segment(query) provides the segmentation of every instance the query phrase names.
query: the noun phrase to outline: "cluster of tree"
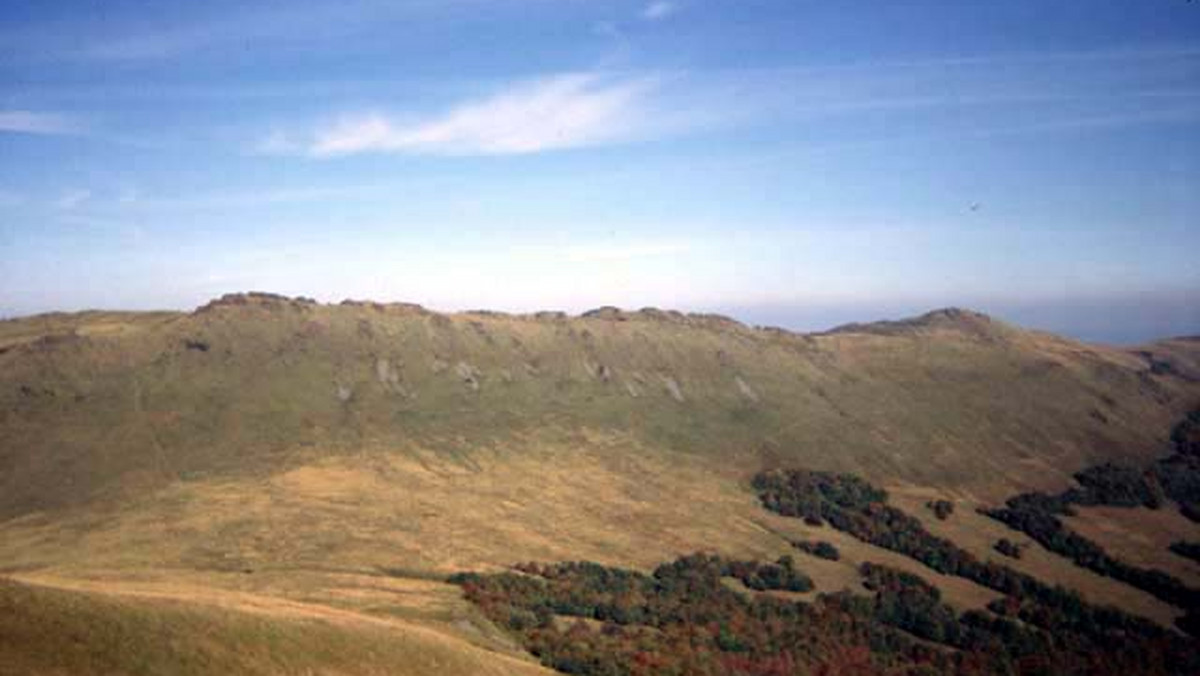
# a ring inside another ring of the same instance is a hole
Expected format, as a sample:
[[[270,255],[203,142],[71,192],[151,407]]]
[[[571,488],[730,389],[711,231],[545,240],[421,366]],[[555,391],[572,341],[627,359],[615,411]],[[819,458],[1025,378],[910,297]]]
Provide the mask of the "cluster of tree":
[[[1168,497],[1181,505],[1181,513],[1192,520],[1200,523],[1200,455],[1175,453],[1154,463],[1151,470]]]
[[[1110,634],[1135,631],[1147,638],[1160,636],[1164,631],[1152,622],[1131,616],[1113,608],[1093,609],[1074,592],[1060,586],[1049,586],[1033,577],[997,563],[982,561],[948,540],[929,533],[919,520],[885,503],[886,493],[857,478],[803,470],[775,470],[757,475],[754,482],[764,506],[788,516],[818,516],[835,528],[865,542],[904,554],[943,574],[962,577],[1007,595],[1039,604],[1063,613],[1081,614],[1088,608],[1088,616],[1095,620],[1091,629],[1092,637],[1098,640]],[[1014,513],[1039,520],[1038,533],[1059,521],[1050,513],[1041,511],[1042,504],[1052,509],[1061,504],[1052,496],[1030,494],[1016,497],[1010,503],[1024,506],[1035,505]],[[1156,571],[1141,571],[1149,574],[1141,582],[1166,589],[1174,579]],[[856,499],[834,501],[829,495],[844,495],[823,489],[828,485],[853,486]],[[1082,551],[1087,546],[1076,536],[1067,540]],[[1187,590],[1180,585],[1176,592]]]
[[[931,510],[939,520],[945,520],[954,512],[954,504],[948,500],[938,499],[926,503],[927,508]]]
[[[774,564],[765,564],[752,561],[724,561],[720,575],[738,579],[748,588],[760,591],[771,590],[798,592],[806,592],[813,589],[813,583],[810,577],[794,567],[794,559],[790,556],[783,556]]]
[[[1200,407],[1191,412],[1172,429],[1171,436],[1174,453],[1168,457],[1155,462],[1151,469],[1168,497],[1180,504],[1180,512],[1192,521],[1200,523]]]
[[[1160,459],[1145,470],[1109,463],[1085,469],[1074,476],[1080,485],[1053,496],[1037,492],[1019,495],[1007,500],[1004,507],[986,510],[982,512],[1029,536],[1048,549],[1073,560],[1078,565],[1129,584],[1188,611],[1193,616],[1200,611],[1200,589],[1190,588],[1178,579],[1162,571],[1129,565],[1111,556],[1096,543],[1072,531],[1057,517],[1076,513],[1072,505],[1099,505],[1158,508],[1169,498],[1180,502],[1182,514],[1198,521],[1195,505],[1200,504],[1200,457],[1190,443],[1199,414],[1193,411],[1174,431],[1175,452],[1166,458]]]
[[[792,542],[792,546],[799,550],[817,557],[833,561],[840,560],[840,551],[832,544],[825,541],[817,541],[807,540],[805,541],[796,541]]]
[[[1200,563],[1200,542],[1190,541],[1184,541],[1180,540],[1172,543],[1169,547],[1170,551],[1199,563]]]
[[[1010,499],[1018,509],[1063,515],[1075,515],[1074,505],[1090,506],[1145,507],[1156,509],[1162,506],[1167,492],[1160,478],[1162,472],[1155,467],[1143,470],[1129,465],[1113,463],[1107,463],[1087,468],[1073,475],[1079,485],[1055,495],[1038,492],[1025,493]]]
[[[940,591],[918,576],[886,566],[867,562],[860,569],[866,587],[875,593],[874,615],[880,621],[901,629],[920,638],[971,652],[1002,656],[1008,661],[1019,662],[1032,656],[1053,654],[1056,649],[1051,639],[1043,633],[1027,629],[1008,621],[976,611],[960,615],[942,601]],[[1071,649],[1085,649],[1085,641]]]
[[[752,484],[766,508],[786,516],[799,517],[814,525],[822,525],[828,506],[835,510],[863,510],[872,505],[887,502],[886,492],[853,475],[811,471],[798,469],[788,470],[777,469],[760,473],[754,477]]]
[[[999,538],[993,546],[996,551],[1005,556],[1016,559],[1020,559],[1022,555],[1022,547],[1018,544],[1006,538]]]
[[[959,614],[942,602],[939,591],[919,577],[884,566],[864,564],[860,570],[871,597],[845,592],[818,595],[813,602],[791,601],[759,594],[737,593],[721,581],[745,563],[697,553],[663,565],[649,575],[586,563],[520,566],[517,571],[494,574],[460,574],[451,578],[489,619],[509,629],[543,663],[564,673],[611,676],[697,675],[788,676],[803,674],[1062,674],[1193,673],[1200,665],[1198,653],[1181,651],[1178,637],[1145,638],[1134,631],[1123,640],[1098,640],[1068,624],[1036,624],[1022,606]]]
[[[1173,453],[1144,469],[1111,463],[1093,466],[1073,475],[1079,485],[1052,496],[1038,492],[1019,495],[1007,500],[1004,507],[980,511],[1024,533],[1048,549],[1073,560],[1078,565],[1129,584],[1188,611],[1189,615],[1176,623],[1181,627],[1197,624],[1194,619],[1200,611],[1200,589],[1190,588],[1178,579],[1162,571],[1129,565],[1111,556],[1098,544],[1073,532],[1057,517],[1075,514],[1074,505],[1100,505],[1159,509],[1168,497],[1180,503],[1182,514],[1195,521],[1200,520],[1200,455],[1195,444],[1200,431],[1200,409],[1192,412],[1172,430]]]
[[[1200,466],[1200,408],[1191,412],[1173,428],[1171,435],[1173,452],[1144,468],[1125,464],[1107,463],[1087,468],[1073,475],[1079,485],[1056,495],[1032,493],[1014,498],[1022,501],[1018,508],[1049,513],[1070,515],[1074,513],[1070,505],[1160,508],[1168,498],[1180,504],[1182,513],[1193,520],[1200,521]]]
[[[1192,411],[1172,429],[1171,440],[1177,453],[1183,455],[1200,456],[1200,408]]]
[[[1098,622],[1114,628],[1108,635],[1108,646],[1113,647],[1120,641],[1127,642],[1124,647],[1115,651],[1121,667],[1111,663],[1108,668],[1133,674],[1175,672],[1188,673],[1200,669],[1200,656],[1195,641],[1184,638],[1172,632],[1161,632],[1155,635],[1147,635],[1139,625],[1141,621],[1109,608],[1085,605],[1077,606],[1054,606],[1008,596],[993,601],[986,606],[994,615],[1007,619],[1020,620],[1022,627],[1040,630],[1056,642],[1064,640],[1074,642],[1081,636],[1092,636],[1091,628]],[[1098,673],[1104,670],[1101,662],[1113,659],[1115,655],[1100,653],[1092,655],[1092,669]],[[1125,630],[1120,629],[1123,622],[1134,622]]]
[[[814,673],[910,673],[918,665],[934,664],[937,673],[952,673],[955,657],[928,649],[900,632],[871,621],[868,609],[847,599],[800,604],[768,596],[740,594],[721,583],[726,574],[750,562],[731,562],[716,556],[697,553],[660,566],[652,575],[600,567],[589,563],[521,566],[518,572],[485,575],[461,574],[451,578],[489,618],[513,632],[524,646],[545,664],[565,673],[596,675],[737,674],[747,676],[785,676]]]
[[[1107,463],[1090,467],[1075,474],[1074,477],[1081,486],[1065,491],[1063,498],[1066,502],[1081,505],[1104,505],[1128,507],[1144,506],[1153,509],[1158,509],[1163,503],[1165,495],[1156,475],[1153,471],[1115,463]]]
[[[1200,523],[1200,502],[1184,502],[1180,504],[1180,511],[1183,516],[1196,523]]]
[[[1186,609],[1200,606],[1200,591],[1188,587],[1180,580],[1162,571],[1129,565],[1111,556],[1099,545],[1067,528],[1055,514],[1032,507],[1040,501],[1013,498],[1006,503],[1005,507],[983,510],[984,513],[1029,536],[1047,549],[1071,559],[1078,565],[1137,587],[1165,601]]]

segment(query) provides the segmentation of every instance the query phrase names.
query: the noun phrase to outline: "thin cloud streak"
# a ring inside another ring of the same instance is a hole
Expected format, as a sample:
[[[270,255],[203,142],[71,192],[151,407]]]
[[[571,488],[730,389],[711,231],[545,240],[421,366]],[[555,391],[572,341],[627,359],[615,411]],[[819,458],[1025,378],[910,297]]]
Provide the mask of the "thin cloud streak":
[[[276,127],[251,145],[253,154],[331,157],[370,153],[453,156],[516,155],[675,136],[683,132],[759,124],[779,119],[850,115],[875,111],[973,107],[977,109],[1022,106],[1049,119],[1070,118],[1084,104],[1123,116],[1133,101],[1139,109],[1138,123],[1154,117],[1174,118],[1178,113],[1166,111],[1170,100],[1186,101],[1200,96],[1200,89],[1156,77],[1154,69],[1123,69],[1096,74],[1089,64],[1102,60],[1127,61],[1169,59],[1192,60],[1200,56],[1195,48],[1181,46],[1138,50],[1015,55],[878,64],[722,71],[702,73],[597,71],[551,75],[514,85],[496,94],[459,103],[442,114],[424,117],[382,112],[342,117],[308,134]],[[1026,74],[1039,63],[1060,65],[1056,68],[1038,68],[1032,81]]]
[[[381,114],[345,119],[318,133],[308,148],[309,155],[323,157],[372,152],[442,155],[501,155],[524,154],[605,144],[629,140],[645,129],[646,97],[656,88],[655,78],[643,77],[615,79],[585,73],[554,76],[522,84],[488,98],[463,104],[438,117],[410,124],[401,123]],[[263,142],[267,147],[284,145],[280,136]]]

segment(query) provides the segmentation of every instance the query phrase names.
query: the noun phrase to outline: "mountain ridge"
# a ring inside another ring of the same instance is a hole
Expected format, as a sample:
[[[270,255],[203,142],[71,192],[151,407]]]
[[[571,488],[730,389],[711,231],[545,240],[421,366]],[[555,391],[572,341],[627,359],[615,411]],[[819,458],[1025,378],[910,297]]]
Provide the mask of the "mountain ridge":
[[[336,302],[323,303],[312,298],[259,291],[226,293],[190,310],[147,310],[135,311],[93,308],[74,311],[53,311],[1,318],[0,324],[63,320],[102,315],[196,315],[214,311],[224,307],[260,307],[265,309],[335,307],[362,307],[385,313],[454,316],[478,316],[527,319],[545,321],[576,319],[598,319],[615,321],[644,320],[659,320],[694,325],[725,326],[730,328],[764,331],[802,336],[818,336],[842,333],[883,333],[925,328],[958,328],[965,331],[979,331],[983,326],[1031,332],[1047,333],[1014,325],[973,309],[956,306],[939,307],[911,317],[845,323],[826,329],[803,331],[768,325],[750,324],[720,313],[704,312],[686,312],[647,306],[634,310],[612,305],[599,306],[576,314],[555,310],[516,312],[482,309],[472,309],[457,311],[438,311],[410,301],[378,301],[347,298]],[[1151,344],[1168,340],[1200,340],[1200,336],[1163,336],[1146,342]]]
[[[1121,350],[1020,329],[971,311],[944,308],[909,320],[853,325],[811,335],[745,325],[728,318],[648,308],[632,312],[606,306],[576,316],[554,313],[432,312],[414,304],[346,301],[333,306],[269,293],[228,294],[189,313],[86,313],[44,316],[0,323],[0,446],[0,466],[8,469],[0,515],[76,502],[93,488],[160,464],[171,478],[302,447],[352,447],[362,439],[455,446],[460,436],[468,448],[535,428],[612,429],[672,450],[739,458],[759,466],[793,459],[878,476],[944,481],[948,486],[985,488],[974,455],[996,455],[986,463],[1008,487],[1040,486],[1050,465],[1055,482],[1089,462],[1123,457],[1144,458],[1163,443],[1168,422],[1200,397],[1198,350],[1185,340]],[[99,420],[125,451],[118,455],[87,431]],[[73,492],[57,487],[64,473],[76,481]]]

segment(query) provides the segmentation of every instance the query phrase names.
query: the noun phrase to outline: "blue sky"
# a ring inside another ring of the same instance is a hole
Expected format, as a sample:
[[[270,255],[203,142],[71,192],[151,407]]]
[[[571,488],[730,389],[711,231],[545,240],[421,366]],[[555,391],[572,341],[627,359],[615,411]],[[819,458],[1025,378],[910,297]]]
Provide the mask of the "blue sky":
[[[1012,320],[1091,339],[1122,342],[1200,331],[1200,6],[1181,0],[838,1],[398,0],[167,3],[168,2],[8,2],[0,16],[0,315],[92,308],[191,308],[225,292],[256,289],[336,301],[347,297],[420,302],[436,309],[581,310],[605,304],[726,312],[746,321],[808,330],[959,304]]]

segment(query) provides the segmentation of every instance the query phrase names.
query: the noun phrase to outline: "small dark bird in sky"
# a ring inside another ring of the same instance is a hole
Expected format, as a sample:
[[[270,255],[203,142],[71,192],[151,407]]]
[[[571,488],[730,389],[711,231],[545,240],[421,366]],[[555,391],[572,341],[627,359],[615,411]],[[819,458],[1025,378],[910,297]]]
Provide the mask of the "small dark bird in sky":
[[[982,204],[978,202],[972,202],[969,207],[970,211],[975,212],[979,211],[982,207]]]

